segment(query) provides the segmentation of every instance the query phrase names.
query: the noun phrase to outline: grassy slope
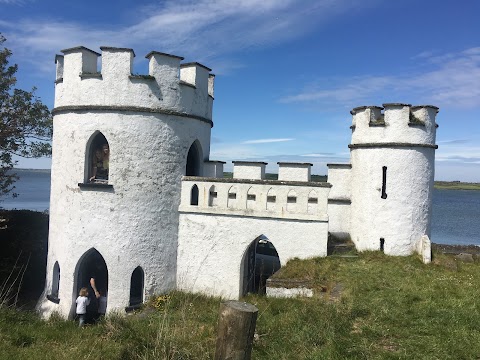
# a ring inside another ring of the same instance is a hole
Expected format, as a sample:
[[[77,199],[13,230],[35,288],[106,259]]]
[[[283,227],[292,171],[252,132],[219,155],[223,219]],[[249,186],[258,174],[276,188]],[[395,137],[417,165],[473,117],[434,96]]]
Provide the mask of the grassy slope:
[[[273,299],[249,295],[245,300],[256,305],[259,309],[256,332],[260,335],[254,344],[253,359],[413,359],[477,358],[480,354],[480,304],[476,301],[480,296],[478,281],[480,274],[480,264],[458,263],[445,255],[437,256],[434,264],[424,265],[415,257],[387,257],[379,253],[366,253],[357,258],[337,258],[331,257],[306,261],[292,261],[284,268],[282,276],[300,277],[311,280],[319,287],[326,287],[328,294],[335,284],[341,283],[344,289],[340,300],[330,301],[327,296],[308,299]],[[162,297],[153,303],[154,307],[138,315],[125,317],[113,316],[97,326],[79,330],[74,322],[54,320],[44,323],[33,314],[0,308],[0,358],[35,359],[67,359],[87,357],[93,359],[165,359],[213,359],[219,299],[173,292],[169,297]]]

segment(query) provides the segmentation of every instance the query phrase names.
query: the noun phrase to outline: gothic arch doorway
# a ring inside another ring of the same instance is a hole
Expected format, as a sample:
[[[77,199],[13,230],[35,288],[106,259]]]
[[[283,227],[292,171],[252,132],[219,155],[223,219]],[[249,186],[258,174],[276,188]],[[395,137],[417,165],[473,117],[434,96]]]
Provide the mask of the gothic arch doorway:
[[[190,147],[187,156],[186,168],[185,173],[186,176],[201,176],[201,163],[203,156],[201,146],[198,140],[195,140]]]
[[[243,270],[243,282],[242,297],[248,293],[252,293],[265,294],[266,290],[266,282],[268,278],[281,268],[280,261],[277,251],[274,246],[265,235],[259,235],[249,246],[246,251],[242,262]]]
[[[87,315],[86,322],[93,322],[97,320],[98,314],[98,304],[93,287],[91,281],[93,277],[95,287],[100,293],[108,298],[108,271],[106,263],[102,255],[94,248],[92,248],[85,253],[80,259],[77,265],[74,300],[76,299],[81,288],[85,287],[88,289],[90,304],[87,308]]]

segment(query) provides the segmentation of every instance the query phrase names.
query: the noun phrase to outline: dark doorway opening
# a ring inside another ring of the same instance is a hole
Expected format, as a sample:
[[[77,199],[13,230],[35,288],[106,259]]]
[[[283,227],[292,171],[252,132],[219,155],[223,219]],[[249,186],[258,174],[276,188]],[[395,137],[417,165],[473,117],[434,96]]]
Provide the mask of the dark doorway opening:
[[[201,172],[200,168],[201,156],[201,149],[200,144],[196,140],[191,146],[188,153],[187,158],[186,169],[186,173],[185,171],[186,176],[201,176],[200,172]]]
[[[277,251],[274,246],[265,235],[261,235],[250,244],[245,254],[243,264],[244,269],[243,288],[243,295],[249,293],[266,294],[266,280],[281,268],[280,261]]]
[[[144,278],[144,271],[139,265],[133,272],[131,278],[130,290],[130,294],[129,307],[125,310],[128,312],[140,307],[143,303]]]
[[[76,287],[76,295],[78,296],[80,289],[84,287],[88,289],[90,304],[87,306],[86,323],[94,323],[99,318],[98,309],[98,301],[90,279],[94,279],[95,288],[100,292],[100,294],[108,298],[108,270],[104,259],[100,253],[95,249],[90,249],[81,259],[78,269]]]

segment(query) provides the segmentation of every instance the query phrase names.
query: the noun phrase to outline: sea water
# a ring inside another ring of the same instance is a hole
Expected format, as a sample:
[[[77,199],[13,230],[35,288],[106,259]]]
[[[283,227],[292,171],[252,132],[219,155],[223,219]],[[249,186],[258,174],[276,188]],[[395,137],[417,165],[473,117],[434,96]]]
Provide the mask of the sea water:
[[[431,237],[432,242],[443,244],[455,244],[464,245],[473,244],[480,245],[480,191],[470,190],[445,190],[435,189],[433,196],[433,207]],[[19,194],[16,198],[8,197],[4,197],[0,203],[0,207],[7,209],[26,209],[38,211],[43,211],[48,210],[49,206],[50,190],[50,170],[18,170],[20,178],[15,184],[16,188],[14,191]]]

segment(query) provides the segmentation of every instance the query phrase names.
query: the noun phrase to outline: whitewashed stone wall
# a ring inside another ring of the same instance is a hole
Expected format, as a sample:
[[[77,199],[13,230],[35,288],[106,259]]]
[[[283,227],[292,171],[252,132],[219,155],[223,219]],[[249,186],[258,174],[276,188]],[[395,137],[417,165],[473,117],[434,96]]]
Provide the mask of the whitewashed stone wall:
[[[237,161],[233,161],[234,164],[233,177],[237,179],[255,179],[260,180],[265,179],[265,168],[268,163],[261,162]]]
[[[191,177],[184,177],[182,183],[181,205],[178,210],[198,213],[225,214],[274,218],[283,218],[328,222],[327,207],[327,199],[331,184],[325,183],[311,183],[270,181],[266,180],[262,181],[239,179],[223,179]],[[198,187],[199,194],[198,205],[191,205],[191,192],[194,185]]]
[[[385,110],[383,119],[376,114],[373,118],[380,119],[372,122],[372,113],[381,109],[359,108],[353,110],[353,118],[354,132],[351,146],[352,179],[351,230],[352,239],[359,250],[378,250],[380,246],[380,239],[384,238],[384,252],[391,255],[408,255],[415,251],[418,242],[423,235],[430,235],[432,197],[434,173],[435,139],[435,116],[438,109],[432,106],[412,107],[402,104],[384,104]],[[383,167],[386,167],[386,198],[382,198],[383,174]]]
[[[311,181],[311,166],[314,164],[308,163],[294,163],[278,162],[279,167],[278,176],[278,180],[283,181],[303,181],[307,182]]]
[[[63,80],[57,84],[54,118],[49,243],[47,263],[46,289],[36,308],[46,317],[54,310],[66,316],[72,315],[77,294],[77,280],[79,261],[88,250],[94,248],[104,257],[108,271],[108,311],[125,308],[128,304],[132,271],[140,265],[144,272],[144,297],[173,290],[176,285],[176,272],[178,217],[181,189],[181,178],[185,173],[187,154],[193,142],[197,140],[205,157],[199,161],[208,159],[210,141],[211,119],[179,114],[162,102],[162,108],[155,106],[162,101],[158,97],[171,98],[164,90],[162,80],[148,80],[158,85],[148,86],[141,78],[138,83],[127,77],[133,52],[107,48],[103,53],[102,79],[82,79],[78,74],[82,71],[78,52],[67,50],[65,56]],[[109,188],[87,187],[80,185],[88,179],[89,143],[96,132],[101,132],[107,139],[110,149]],[[45,299],[51,290],[53,266],[57,260],[60,266],[59,305]],[[183,89],[171,89],[172,96],[182,96]],[[192,111],[208,115],[200,110],[199,102]],[[130,107],[132,103],[137,106],[148,106],[152,109]],[[88,70],[97,63],[87,61]],[[209,85],[205,82],[204,93]],[[203,103],[204,111],[209,104]]]
[[[329,232],[337,238],[342,239],[348,239],[350,236],[350,221],[351,213],[350,209],[351,199],[351,164],[327,164],[328,170],[328,181],[332,186],[328,199]]]
[[[179,64],[183,57],[156,52],[152,52],[147,55],[149,62],[149,75],[132,75],[134,53],[132,49],[102,47],[102,55],[83,47],[78,47],[63,50],[64,56],[57,56],[56,60],[57,68],[57,76],[55,94],[55,107],[72,106],[125,106],[152,109],[161,109],[211,119],[213,102],[213,77],[209,76],[210,69],[198,63]],[[101,73],[97,67],[97,60],[101,56]]]
[[[228,299],[237,299],[243,292],[243,260],[248,247],[259,235],[266,235],[276,248],[283,266],[291,259],[297,257],[301,259],[327,255],[328,217],[326,213],[329,185],[309,183],[302,184],[274,181],[251,181],[230,179],[226,180],[185,177],[182,186],[182,201],[180,207],[180,216],[177,266],[177,285],[179,289],[221,296]],[[199,188],[199,205],[190,205],[191,188],[195,185]],[[288,195],[293,189],[297,195],[296,208],[288,208]],[[276,208],[267,208],[267,193],[273,194],[271,190],[276,194]],[[313,195],[313,190],[317,197],[318,203],[315,209],[309,208],[308,198]],[[236,203],[229,203],[229,190],[236,193]],[[255,194],[255,204],[248,204],[248,194]],[[212,202],[211,192],[216,193],[216,201]]]

